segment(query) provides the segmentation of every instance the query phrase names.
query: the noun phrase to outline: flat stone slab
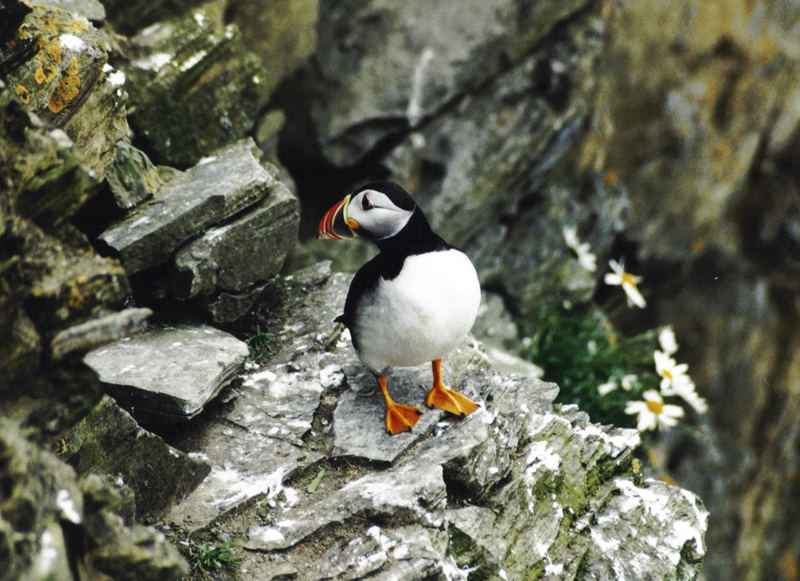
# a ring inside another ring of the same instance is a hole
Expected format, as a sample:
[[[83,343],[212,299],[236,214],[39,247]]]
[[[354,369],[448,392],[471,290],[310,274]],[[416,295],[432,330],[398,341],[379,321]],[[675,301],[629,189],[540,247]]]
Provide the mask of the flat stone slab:
[[[284,478],[291,470],[304,463],[316,461],[319,455],[279,439],[266,437],[256,431],[250,431],[247,426],[215,422],[206,432],[202,452],[189,454],[193,457],[211,464],[211,471],[195,490],[180,502],[172,507],[165,516],[165,521],[191,532],[209,525],[216,518],[257,496],[263,495],[268,502],[276,504],[280,502],[293,503],[297,493],[291,488],[283,485]]]
[[[153,312],[147,308],[132,308],[100,317],[68,328],[58,333],[51,342],[51,351],[53,358],[57,360],[69,353],[81,350],[86,351],[142,330],[146,320]]]
[[[209,229],[206,233],[177,251],[174,260],[173,288],[177,298],[186,299],[199,295],[211,295],[218,288],[235,293],[247,289],[255,282],[268,280],[278,274],[287,254],[296,241],[299,218],[299,204],[296,198],[284,184],[277,182],[265,199],[241,217],[225,225]]]
[[[178,246],[190,239],[201,235],[210,226],[217,224],[266,197],[277,181],[275,176],[266,170],[254,153],[257,145],[249,138],[220,149],[188,170],[184,179],[177,179],[164,185],[153,200],[139,206],[124,219],[102,233],[100,237],[106,244],[118,251],[128,273],[133,274],[166,261]]]
[[[361,363],[356,363],[355,354],[351,345],[345,340],[341,350],[341,357],[346,357],[352,362],[342,370],[350,388],[341,395],[333,414],[334,426],[334,455],[359,457],[374,461],[393,462],[406,450],[428,436],[441,421],[447,425],[454,422],[472,421],[472,417],[485,413],[484,406],[465,419],[458,418],[441,410],[429,408],[424,404],[426,395],[432,384],[432,372],[429,364],[411,368],[391,368],[387,375],[387,386],[392,399],[398,403],[418,407],[423,413],[413,430],[391,436],[387,432],[385,426],[385,402],[374,377]],[[444,379],[446,384],[486,368],[487,364],[474,344],[474,339],[467,337],[444,360]],[[471,389],[463,394],[484,405],[476,389]]]
[[[388,388],[393,400],[399,403],[420,408],[423,412],[413,430],[397,434],[390,437],[385,428],[385,403],[374,377],[361,375],[357,379],[359,391],[349,390],[343,393],[334,412],[335,452],[341,455],[351,455],[377,461],[392,462],[402,453],[421,438],[429,434],[444,414],[442,411],[429,409],[424,406],[425,390],[422,370],[403,370],[393,372],[387,376]]]
[[[306,447],[302,438],[310,429],[324,389],[323,384],[326,375],[301,356],[296,365],[281,365],[275,368],[259,368],[243,375],[242,385],[237,388],[237,397],[205,431],[200,456],[212,465],[211,472],[197,489],[167,514],[167,521],[189,530],[196,530],[207,525],[219,516],[258,495],[263,495],[269,503],[294,502],[297,492],[283,485],[283,479],[293,469],[319,460],[321,454]]]
[[[286,518],[272,526],[257,526],[249,528],[247,548],[259,550],[277,550],[289,548],[319,529],[321,523],[337,525],[359,514],[390,517],[401,509],[408,520],[423,522],[427,525],[437,527],[443,525],[443,518],[435,513],[446,504],[446,490],[442,477],[442,466],[431,466],[429,470],[417,470],[413,467],[374,474],[369,474],[348,483],[330,495],[292,510]]]
[[[322,373],[313,367],[298,369],[296,365],[282,364],[271,369],[265,368],[243,376],[243,384],[238,388],[239,396],[231,409],[222,413],[224,418],[235,425],[246,426],[249,431],[268,437],[281,439],[299,446],[303,446],[302,436],[311,429],[314,417],[324,390]]]
[[[97,372],[108,392],[116,398],[120,405],[141,421],[171,423],[189,419],[200,413],[207,403],[240,372],[249,350],[246,344],[229,334],[212,327],[179,326],[162,329],[123,339],[90,352],[84,358],[85,363]]]

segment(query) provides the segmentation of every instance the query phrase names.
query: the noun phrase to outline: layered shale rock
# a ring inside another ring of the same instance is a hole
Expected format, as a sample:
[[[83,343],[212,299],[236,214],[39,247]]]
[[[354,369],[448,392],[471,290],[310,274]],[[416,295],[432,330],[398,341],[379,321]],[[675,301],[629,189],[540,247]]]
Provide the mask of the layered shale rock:
[[[28,110],[35,114],[44,122],[63,129],[72,140],[96,179],[102,179],[113,159],[113,147],[128,131],[125,105],[127,96],[123,87],[125,78],[109,65],[105,41],[95,27],[83,16],[44,4],[11,2],[14,15],[8,23],[15,27],[0,46],[0,60],[9,70],[4,73],[4,81]],[[53,213],[59,217],[59,210]]]
[[[123,409],[109,396],[105,396],[89,414],[65,433],[61,441],[61,457],[75,468],[79,474],[99,473],[118,476],[134,494],[136,516],[141,520],[151,520],[194,489],[209,472],[209,466],[201,460],[189,457],[184,453],[165,444],[161,438],[140,427],[128,412]]]
[[[2,547],[0,580],[27,579],[34,581],[57,580],[72,581],[76,570],[90,578],[138,579],[144,581],[160,581],[177,580],[189,571],[188,564],[157,529],[131,523],[131,503],[125,488],[97,475],[78,480],[73,469],[48,452],[43,452],[25,440],[17,425],[3,418],[0,422],[0,477],[5,484],[0,500],[0,543]]]
[[[95,251],[89,239],[120,215],[104,206],[106,193],[123,212],[140,207],[185,176],[176,169],[153,166],[147,154],[133,144],[125,113],[130,78],[109,64],[109,54],[118,62],[127,41],[106,27],[104,6],[94,0],[11,2],[0,5],[0,349],[0,442],[4,488],[0,500],[0,578],[40,580],[80,577],[126,579],[176,579],[188,572],[187,564],[161,533],[134,521],[151,520],[194,488],[210,469],[206,463],[167,445],[160,437],[144,429],[109,397],[103,397],[103,385],[81,359],[86,352],[141,331],[152,310],[132,305],[127,265]],[[226,175],[243,177],[243,202],[211,215],[190,238],[230,222],[230,233],[217,233],[225,251],[202,262],[203,289],[215,289],[217,279],[228,294],[249,293],[277,273],[296,233],[297,201],[275,178],[277,170],[259,164],[260,155],[249,142],[238,149],[245,155],[224,157],[228,170],[188,172],[206,177],[202,185],[213,193],[226,189]],[[191,390],[188,415],[195,415],[240,369],[248,349],[242,342],[224,335],[234,345],[232,359],[217,368],[201,403],[192,408],[198,395]],[[245,238],[254,241],[243,258],[249,269],[237,275],[230,250]],[[238,74],[252,88],[260,68],[252,55]],[[243,135],[246,130],[237,125],[233,133],[225,133],[206,152]],[[215,41],[223,54],[236,37],[222,33]],[[166,260],[186,239],[182,239],[149,265]],[[87,484],[84,493],[74,471],[62,461],[69,460]],[[56,452],[58,457],[37,450],[26,438]],[[263,263],[251,260],[254,252],[269,254]],[[220,78],[205,76],[206,86],[217,86]],[[241,301],[237,317],[252,304]],[[195,351],[185,357],[196,364],[199,354]],[[256,211],[252,220],[245,218],[251,204]],[[266,97],[258,93],[252,101],[260,104]],[[227,94],[222,87],[212,95]],[[212,268],[210,259],[223,264]]]
[[[181,300],[197,299],[218,323],[239,319],[253,305],[265,284],[278,273],[296,238],[299,210],[297,199],[277,177],[278,169],[262,160],[253,140],[248,138],[218,150],[184,173],[173,173],[149,200],[133,208],[124,218],[103,232],[99,237],[118,253],[129,275],[143,273],[139,278],[150,281],[155,277],[144,271],[162,264],[172,271],[170,284],[155,279],[155,285]],[[140,172],[133,171],[132,184],[141,183],[151,171],[145,163],[135,166]]]
[[[263,84],[267,74],[257,57],[251,53],[237,49],[239,33],[235,24],[224,24],[225,0],[213,0],[165,21],[148,26],[130,39],[130,60],[119,65],[131,79],[128,87],[135,110],[130,117],[135,131],[147,142],[152,157],[159,162],[183,168],[195,164],[201,158],[229,143],[243,138],[253,131],[257,115],[269,96]]]

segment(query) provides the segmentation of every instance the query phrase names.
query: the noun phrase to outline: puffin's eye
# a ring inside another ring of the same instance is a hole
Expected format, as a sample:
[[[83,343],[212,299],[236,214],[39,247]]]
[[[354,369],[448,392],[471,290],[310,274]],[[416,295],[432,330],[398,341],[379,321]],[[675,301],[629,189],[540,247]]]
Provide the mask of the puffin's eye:
[[[362,198],[362,209],[364,210],[368,210],[373,208],[373,206],[366,195],[365,194]]]

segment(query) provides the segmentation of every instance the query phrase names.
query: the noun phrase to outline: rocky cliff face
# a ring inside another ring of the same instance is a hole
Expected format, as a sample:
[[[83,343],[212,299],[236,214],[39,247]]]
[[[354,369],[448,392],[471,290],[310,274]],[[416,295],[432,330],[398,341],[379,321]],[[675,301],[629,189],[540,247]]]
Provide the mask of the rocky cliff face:
[[[191,492],[165,512],[161,522],[169,530],[202,538],[226,535],[246,547],[239,569],[244,576],[261,579],[290,578],[570,578],[587,574],[604,579],[635,577],[645,570],[657,578],[694,578],[706,551],[703,539],[708,515],[698,496],[643,476],[632,453],[640,441],[637,432],[593,425],[579,409],[552,406],[557,386],[536,380],[490,372],[479,344],[469,338],[445,361],[449,380],[481,403],[483,408],[464,421],[454,420],[438,410],[427,410],[413,432],[391,437],[385,433],[382,402],[373,377],[359,364],[341,326],[333,322],[349,287],[349,275],[331,274],[329,264],[323,263],[286,279],[287,314],[271,344],[273,354],[266,364],[250,364],[214,411],[172,433],[171,443],[208,463],[211,473]],[[86,358],[94,368],[119,369],[132,366],[126,353],[152,352],[149,366],[154,376],[169,376],[171,366],[156,361],[164,332],[150,332],[90,353]],[[430,373],[426,368],[394,371],[388,378],[397,400],[412,403],[423,398]],[[135,417],[148,417],[147,399],[128,398]],[[171,331],[171,339],[192,350],[196,341]],[[142,392],[125,386],[119,377],[105,379],[117,390]],[[191,371],[196,385],[204,372],[196,364]],[[185,352],[166,356],[179,364]],[[65,445],[72,450],[77,442],[68,434]]]
[[[414,434],[386,437],[372,385],[333,319],[341,309],[348,281],[319,259],[334,258],[334,270],[351,271],[365,257],[365,247],[321,245],[305,241],[321,211],[357,182],[388,176],[413,190],[440,233],[471,255],[502,323],[480,323],[481,339],[519,339],[508,313],[527,318],[552,297],[578,305],[598,296],[598,278],[580,267],[563,243],[563,227],[575,227],[602,261],[623,251],[652,284],[647,296],[658,323],[673,323],[691,353],[693,374],[711,407],[703,448],[675,435],[665,441],[666,460],[657,467],[702,496],[712,512],[705,569],[707,578],[790,579],[797,564],[794,502],[797,437],[798,197],[792,162],[797,151],[795,9],[741,2],[615,5],[605,2],[317,2],[305,0],[148,2],[9,0],[0,5],[0,364],[4,490],[0,499],[0,568],[7,577],[176,579],[190,569],[160,531],[197,562],[197,543],[227,541],[239,546],[240,574],[260,578],[641,578],[694,578],[706,553],[707,514],[696,495],[648,478],[634,457],[637,433],[594,425],[576,408],[553,405],[554,385],[489,371],[483,349],[468,340],[447,363],[450,381],[484,403],[481,411],[459,423],[428,410]],[[428,380],[425,370],[397,370],[390,378],[400,398],[417,399]],[[505,364],[531,371],[506,353]]]
[[[465,26],[455,15],[448,30],[432,39],[411,6],[390,10],[377,1],[341,9],[321,7],[319,49],[300,77],[285,86],[290,114],[283,151],[308,204],[330,202],[311,179],[303,181],[304,168],[326,171],[334,182],[386,175],[408,184],[424,201],[438,229],[469,252],[479,266],[484,285],[500,292],[511,309],[529,315],[552,296],[579,303],[599,294],[598,281],[565,255],[560,233],[574,224],[600,260],[624,254],[650,284],[647,299],[657,313],[655,323],[672,323],[692,354],[690,363],[702,393],[711,403],[705,446],[674,437],[661,468],[703,495],[712,510],[708,578],[795,578],[798,560],[793,507],[794,471],[798,436],[797,383],[798,194],[794,168],[798,143],[796,38],[789,32],[798,23],[797,6],[772,4],[757,7],[741,2],[689,2],[665,5],[649,1],[624,6],[607,3],[496,3],[490,18],[513,39],[492,37],[490,25],[479,34],[462,34]],[[380,83],[380,91],[365,89],[373,70],[404,70]],[[385,26],[404,38],[394,44],[365,39]],[[629,328],[640,328],[653,319],[626,317]],[[346,78],[324,74],[346,62]],[[358,259],[332,256],[350,269]],[[499,47],[504,58],[489,66]]]

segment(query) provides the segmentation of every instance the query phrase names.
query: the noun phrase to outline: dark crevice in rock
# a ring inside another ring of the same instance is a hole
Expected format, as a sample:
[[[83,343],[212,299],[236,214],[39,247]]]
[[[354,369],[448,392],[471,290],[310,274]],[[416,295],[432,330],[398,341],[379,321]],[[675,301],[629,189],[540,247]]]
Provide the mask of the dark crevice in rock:
[[[443,477],[447,495],[447,504],[449,508],[455,508],[475,503],[476,497],[482,493],[473,485],[471,486],[461,478],[457,467],[455,471],[449,462],[443,466]],[[454,461],[460,464],[461,459]]]
[[[298,196],[302,202],[300,234],[301,240],[311,238],[316,235],[316,227],[320,217],[325,210],[360,183],[372,180],[385,179],[389,173],[379,165],[379,160],[399,142],[400,137],[386,137],[382,147],[378,147],[356,164],[352,166],[341,168],[327,161],[319,148],[315,147],[313,152],[308,152],[309,140],[309,133],[292,127],[290,121],[281,132],[278,149],[279,159],[289,172],[297,187]],[[275,105],[289,107],[277,99]],[[296,140],[303,145],[296,145],[293,135],[297,135]],[[288,111],[291,120],[291,109]]]
[[[593,15],[596,9],[590,1],[570,15],[556,22],[548,32],[525,52],[511,59],[504,55],[504,66],[495,68],[478,82],[464,87],[462,91],[442,103],[439,107],[410,126],[405,118],[394,120],[368,119],[350,126],[347,132],[357,132],[361,126],[379,131],[381,124],[387,124],[391,130],[386,130],[369,151],[363,154],[356,163],[342,167],[328,161],[319,145],[319,140],[302,102],[297,100],[298,84],[302,83],[302,74],[286,81],[278,89],[269,107],[278,107],[287,110],[288,122],[280,134],[279,147],[280,158],[297,184],[298,194],[303,203],[301,239],[313,237],[318,219],[322,212],[358,184],[377,179],[385,179],[390,172],[384,165],[385,158],[408,138],[411,132],[422,131],[433,122],[457,110],[465,99],[482,94],[533,54],[549,52],[547,48],[563,42],[573,24]],[[538,62],[534,74],[538,80],[533,85],[557,112],[566,109],[569,80],[566,76],[559,82],[544,78],[544,74],[551,66],[544,58]],[[440,180],[445,168],[432,162],[427,165],[430,171],[425,174],[433,181]]]
[[[125,212],[119,208],[107,186],[101,186],[97,194],[90,199],[72,218],[72,224],[82,232],[91,240],[95,250],[103,256],[119,256],[116,252],[97,237],[111,224],[124,216]]]
[[[284,480],[285,484],[305,491],[308,495],[323,494],[325,490],[334,490],[357,478],[371,472],[385,470],[389,466],[385,463],[377,462],[357,457],[337,456],[329,456],[310,464],[298,467],[287,474]],[[308,492],[307,488],[324,469],[324,474],[315,490]]]
[[[69,568],[74,579],[80,579],[80,563],[86,558],[87,540],[83,528],[77,524],[62,519],[60,523],[68,558]]]

